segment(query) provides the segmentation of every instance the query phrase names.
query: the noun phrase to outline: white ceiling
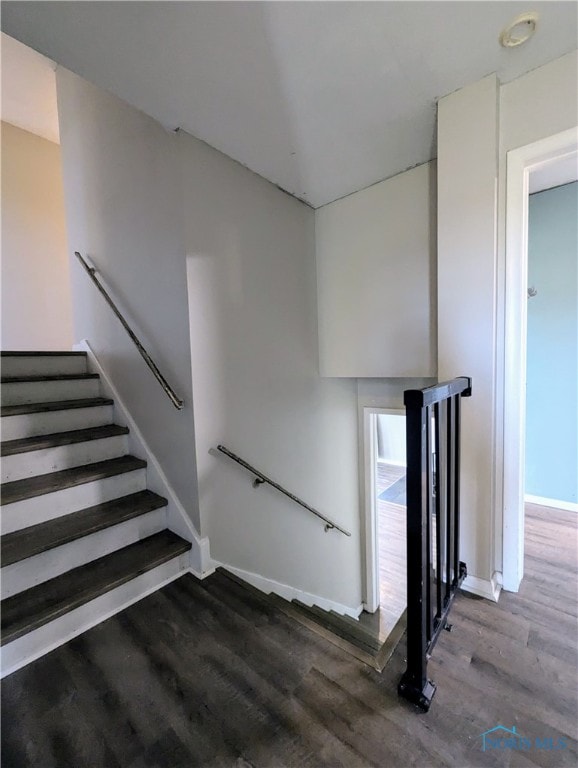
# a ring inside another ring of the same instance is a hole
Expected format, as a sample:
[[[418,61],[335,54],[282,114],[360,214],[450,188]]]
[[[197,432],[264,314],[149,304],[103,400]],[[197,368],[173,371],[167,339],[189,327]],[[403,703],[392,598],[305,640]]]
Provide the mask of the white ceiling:
[[[114,93],[169,127],[180,127],[216,147],[284,189],[317,207],[435,157],[435,100],[496,70],[504,82],[577,48],[578,6],[575,2],[513,2],[505,0],[474,2],[433,2],[3,2],[1,23],[3,30],[89,80]],[[502,49],[497,41],[500,30],[512,17],[525,10],[538,10],[540,17],[536,36],[519,49]]]
[[[3,120],[54,142],[59,142],[59,133],[56,96],[55,64],[47,58],[12,38],[2,33],[0,41],[0,53],[2,80],[1,99],[1,116]]]

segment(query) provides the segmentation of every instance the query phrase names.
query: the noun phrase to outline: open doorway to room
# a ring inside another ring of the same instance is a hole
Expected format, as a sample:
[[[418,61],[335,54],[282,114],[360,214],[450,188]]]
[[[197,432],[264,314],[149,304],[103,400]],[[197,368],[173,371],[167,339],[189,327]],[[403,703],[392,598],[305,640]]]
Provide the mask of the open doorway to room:
[[[528,296],[527,321],[525,503],[577,512],[578,426],[577,422],[578,404],[578,194],[577,165],[576,159],[572,162],[554,163],[530,175],[528,226]],[[560,407],[570,418],[560,418]]]
[[[550,591],[554,596],[557,592],[557,581],[576,571],[577,563],[576,537],[578,517],[578,172],[577,156],[570,155],[530,173],[528,215],[528,293],[527,316],[525,483],[524,567],[526,590]],[[568,637],[570,653],[576,638]],[[560,626],[558,639],[561,643],[564,633]]]
[[[573,129],[508,153],[507,181],[505,331],[504,449],[503,587],[518,592],[527,558],[533,575],[541,559],[547,571],[548,530],[556,523],[568,527],[568,538],[574,543],[576,530],[577,388],[577,323],[578,319],[577,270],[577,225],[578,129]],[[558,553],[577,559],[574,545],[572,552]]]
[[[406,579],[406,466],[405,411],[394,409],[365,409],[366,483],[366,527],[367,589],[366,610],[373,613],[373,620],[382,641],[386,640],[399,623],[405,611],[407,590]]]

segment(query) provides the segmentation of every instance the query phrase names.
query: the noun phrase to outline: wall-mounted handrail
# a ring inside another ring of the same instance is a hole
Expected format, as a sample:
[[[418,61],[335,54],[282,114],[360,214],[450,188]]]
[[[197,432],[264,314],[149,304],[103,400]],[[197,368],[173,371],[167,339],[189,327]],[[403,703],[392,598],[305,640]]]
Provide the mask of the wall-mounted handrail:
[[[75,255],[114,313],[137,348],[139,352],[152,372],[175,407],[179,410],[183,408],[184,402],[176,394],[165,378],[160,372],[158,368],[129,325],[103,286],[95,275],[95,268],[89,266],[80,253],[75,250]]]
[[[334,529],[342,533],[347,536],[351,536],[351,533],[347,531],[293,494],[271,479],[222,445],[218,445],[217,449],[254,475],[256,479],[252,482],[255,488],[264,483],[268,484],[322,520],[325,524],[325,532]]]

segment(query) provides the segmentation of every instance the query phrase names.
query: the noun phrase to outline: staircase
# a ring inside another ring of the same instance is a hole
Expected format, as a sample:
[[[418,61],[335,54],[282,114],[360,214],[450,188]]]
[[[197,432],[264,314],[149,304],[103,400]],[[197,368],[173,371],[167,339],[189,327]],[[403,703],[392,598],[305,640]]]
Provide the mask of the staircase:
[[[267,594],[255,588],[223,567],[219,567],[212,578],[211,587],[216,583],[226,584],[226,591],[246,601],[250,599],[275,608],[366,664],[381,673],[406,631],[405,613],[385,636],[380,630],[378,614],[371,615],[363,612],[360,618],[356,619],[314,606],[308,606],[296,599],[289,601],[274,593]]]
[[[167,529],[167,500],[147,489],[146,462],[128,453],[128,428],[113,424],[114,402],[101,396],[99,376],[88,372],[85,352],[1,352],[1,483],[0,490],[2,603],[2,675],[8,674],[155,590],[188,569],[191,544]]]

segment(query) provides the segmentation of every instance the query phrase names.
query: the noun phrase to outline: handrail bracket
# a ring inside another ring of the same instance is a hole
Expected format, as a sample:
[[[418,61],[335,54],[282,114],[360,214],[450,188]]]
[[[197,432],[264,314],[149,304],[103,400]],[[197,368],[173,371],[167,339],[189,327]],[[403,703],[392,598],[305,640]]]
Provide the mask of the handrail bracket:
[[[265,475],[248,463],[222,445],[218,445],[217,450],[224,454],[254,475],[252,484],[255,489],[264,484],[268,484],[322,520],[325,524],[324,528],[326,533],[330,530],[336,530],[349,537],[351,533],[347,531],[293,494]]]

